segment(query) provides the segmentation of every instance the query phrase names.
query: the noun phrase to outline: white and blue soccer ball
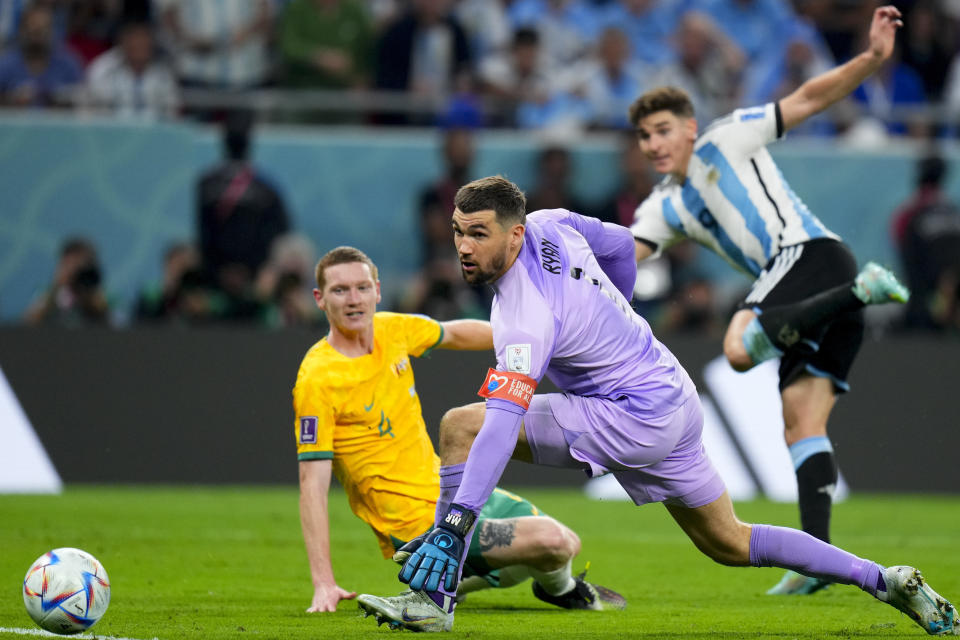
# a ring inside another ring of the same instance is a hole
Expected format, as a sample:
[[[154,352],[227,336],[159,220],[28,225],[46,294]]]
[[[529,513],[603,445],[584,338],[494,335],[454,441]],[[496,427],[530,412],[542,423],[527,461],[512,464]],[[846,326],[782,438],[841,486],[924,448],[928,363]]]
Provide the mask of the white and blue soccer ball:
[[[103,565],[91,554],[76,548],[57,548],[38,558],[28,570],[23,582],[23,597],[28,614],[42,629],[59,634],[76,634],[91,628],[106,612],[110,598],[110,582]]]

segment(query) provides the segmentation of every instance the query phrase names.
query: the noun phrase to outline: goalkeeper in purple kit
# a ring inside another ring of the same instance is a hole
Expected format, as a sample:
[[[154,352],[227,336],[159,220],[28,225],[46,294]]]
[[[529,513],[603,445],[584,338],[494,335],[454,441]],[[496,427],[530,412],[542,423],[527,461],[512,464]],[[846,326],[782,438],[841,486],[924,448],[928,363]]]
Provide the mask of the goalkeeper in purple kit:
[[[442,631],[452,629],[457,585],[474,523],[511,457],[541,465],[584,469],[591,477],[611,472],[637,505],[661,501],[698,549],[716,562],[731,566],[776,566],[843,584],[853,584],[911,616],[927,633],[960,635],[953,606],[934,592],[914,567],[882,567],[794,529],[739,522],[723,483],[706,454],[701,440],[703,412],[693,383],[671,352],[654,337],[648,324],[628,304],[635,276],[633,236],[627,229],[563,210],[538,211],[526,216],[526,198],[515,184],[497,175],[462,186],[456,195],[453,227],[464,278],[471,284],[491,284],[495,295],[490,316],[498,366],[486,373],[479,391],[485,402],[452,409],[440,424],[441,488],[434,529],[405,547],[409,554],[399,576],[411,590],[395,597],[359,596],[360,608],[393,626],[422,631]],[[544,374],[563,392],[534,395]]]

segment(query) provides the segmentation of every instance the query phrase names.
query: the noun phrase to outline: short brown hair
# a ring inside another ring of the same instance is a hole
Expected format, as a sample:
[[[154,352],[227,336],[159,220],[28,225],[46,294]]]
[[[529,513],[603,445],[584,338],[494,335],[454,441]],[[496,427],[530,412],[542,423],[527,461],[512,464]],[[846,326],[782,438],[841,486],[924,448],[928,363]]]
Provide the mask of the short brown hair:
[[[322,292],[325,286],[325,269],[335,265],[353,263],[362,263],[368,265],[374,281],[378,281],[378,272],[377,268],[371,259],[363,252],[353,247],[347,246],[341,246],[327,252],[319,261],[316,266],[315,275],[318,287]]]
[[[501,175],[496,175],[475,180],[463,186],[457,191],[454,202],[456,208],[463,213],[473,213],[478,211],[493,210],[496,214],[496,221],[504,228],[511,223],[526,224],[526,199],[521,189],[515,184]]]
[[[628,112],[629,121],[635,128],[643,118],[660,111],[668,111],[679,117],[686,118],[694,118],[694,107],[688,94],[680,88],[672,86],[667,86],[654,89],[643,94],[632,103]]]

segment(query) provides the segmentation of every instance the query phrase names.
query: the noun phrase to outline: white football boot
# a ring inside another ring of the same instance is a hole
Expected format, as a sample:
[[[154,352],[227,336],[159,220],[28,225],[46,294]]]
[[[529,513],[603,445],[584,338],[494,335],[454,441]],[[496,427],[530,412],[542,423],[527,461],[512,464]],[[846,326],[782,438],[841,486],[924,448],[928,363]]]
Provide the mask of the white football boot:
[[[393,629],[404,628],[413,631],[428,632],[451,631],[455,617],[453,611],[447,612],[435,603],[431,598],[421,591],[408,591],[396,596],[380,597],[362,593],[356,600],[365,617],[374,615],[378,625],[386,623]]]
[[[893,606],[910,617],[930,635],[960,635],[960,623],[957,619],[956,609],[951,603],[936,593],[923,578],[919,570],[908,566],[894,566],[884,569],[883,578],[887,588],[887,592],[878,591],[877,598]]]

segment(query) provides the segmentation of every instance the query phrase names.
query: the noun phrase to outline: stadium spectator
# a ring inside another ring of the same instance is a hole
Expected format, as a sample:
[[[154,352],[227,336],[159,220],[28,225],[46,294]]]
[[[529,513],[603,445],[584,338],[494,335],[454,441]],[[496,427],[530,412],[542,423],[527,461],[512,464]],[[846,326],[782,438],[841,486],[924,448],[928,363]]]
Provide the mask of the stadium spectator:
[[[774,54],[780,48],[785,37],[793,28],[797,19],[789,3],[778,0],[693,0],[693,7],[709,16],[719,27],[740,49],[751,63]]]
[[[745,59],[744,54],[738,46],[720,30],[711,18],[704,13],[691,12],[684,15],[673,38],[677,55],[674,62],[659,67],[648,81],[649,86],[668,85],[680,87],[690,95],[700,124],[706,125],[729,110],[737,95]]]
[[[128,22],[121,28],[118,45],[95,59],[88,68],[87,79],[87,89],[90,106],[95,109],[108,111],[119,117],[171,118],[176,115],[179,104],[179,89],[173,72],[158,54],[150,24],[143,22]]]
[[[168,248],[164,255],[164,264],[162,281],[158,285],[145,289],[139,296],[134,309],[134,321],[145,323],[155,323],[160,322],[193,325],[209,322],[221,313],[221,302],[216,293],[212,291],[202,272],[199,252],[192,243],[175,243]]]
[[[614,0],[605,11],[602,24],[612,26],[616,26],[625,32],[632,47],[632,56],[638,62],[650,65],[662,65],[675,60],[675,51],[670,40],[678,28],[681,19],[689,4],[688,0]]]
[[[61,247],[59,260],[52,284],[27,310],[24,317],[25,322],[32,325],[47,324],[58,324],[70,327],[110,324],[111,320],[108,299],[102,285],[102,276],[96,250],[90,241],[81,237],[74,237],[65,241]]]
[[[746,69],[743,84],[743,101],[749,104],[761,104],[781,99],[798,89],[804,82],[832,68],[835,64],[826,45],[817,31],[807,23],[798,21],[789,36],[785,38],[776,54],[755,62]],[[814,116],[797,128],[794,133],[804,135],[833,135],[836,130],[832,120],[825,112]],[[855,114],[850,114],[844,119],[855,120]]]
[[[110,49],[113,45],[121,24],[126,22],[137,21],[149,22],[152,17],[148,0],[118,2],[114,0],[68,0],[69,10],[66,28],[66,44],[83,62],[86,67],[96,58]]]
[[[591,49],[601,27],[602,15],[592,3],[586,0],[514,0],[510,5],[508,11],[513,28],[533,28],[539,33],[542,51],[551,67],[562,68],[580,61]]]
[[[406,286],[396,305],[396,309],[401,312],[426,315],[439,320],[453,320],[463,318],[485,319],[489,317],[489,302],[482,289],[471,287],[463,281],[457,261],[444,258],[435,258],[421,267]]]
[[[263,86],[271,79],[271,63],[268,45],[272,37],[273,17],[270,0],[221,0],[215,3],[208,0],[155,0],[165,28],[169,49],[173,52],[178,78],[187,87],[236,90]]]
[[[266,311],[266,324],[271,327],[280,328],[303,327],[316,327],[322,319],[313,300],[311,285],[316,258],[316,252],[312,242],[304,234],[288,233],[275,238],[270,248],[269,258],[260,270],[257,278],[256,289],[258,297],[269,305]]]
[[[561,208],[577,212],[587,211],[585,204],[578,199],[572,190],[572,158],[568,148],[561,146],[552,145],[541,150],[537,158],[537,166],[536,179],[528,199],[528,205],[531,211],[542,209],[554,209]]]
[[[77,88],[83,81],[82,66],[78,58],[55,38],[52,11],[43,4],[33,4],[24,10],[19,24],[17,44],[0,57],[0,102],[6,105],[20,107],[46,107],[69,104],[72,96],[68,95],[69,90]]]
[[[619,183],[613,195],[596,209],[595,214],[599,219],[629,227],[633,223],[635,210],[650,193],[656,182],[656,177],[648,161],[637,144],[635,132],[631,129],[624,131],[620,138],[619,163]]]
[[[223,126],[224,161],[202,174],[197,184],[197,224],[203,268],[210,282],[228,296],[224,317],[231,319],[256,319],[263,310],[255,299],[253,284],[275,238],[287,232],[289,228],[287,212],[280,192],[262,176],[249,159],[249,152],[252,118],[247,112],[237,112],[228,117]]]
[[[465,30],[450,12],[450,0],[411,0],[408,10],[387,27],[379,39],[376,49],[376,88],[389,91],[403,91],[420,98],[434,98],[448,96],[459,88],[458,76],[471,73],[471,56]],[[385,114],[379,118],[383,123],[403,123],[411,120],[395,114]],[[423,121],[413,117],[412,122]]]
[[[0,51],[4,51],[15,43],[22,13],[31,0],[0,0]]]
[[[940,155],[933,154],[922,158],[917,163],[915,192],[893,215],[891,229],[911,291],[904,320],[905,327],[911,329],[960,331],[960,206],[947,195],[942,186],[947,172],[947,164]]]
[[[453,233],[448,219],[453,209],[453,199],[457,190],[469,180],[471,166],[474,159],[474,135],[472,130],[464,128],[452,128],[443,132],[441,149],[442,153],[443,173],[439,179],[423,189],[419,195],[420,229],[423,242],[421,257],[421,264],[425,266],[436,259],[455,260],[455,251],[452,247]]]
[[[283,9],[279,29],[279,48],[283,64],[282,83],[291,87],[304,87],[338,89],[368,87],[372,80],[374,29],[372,19],[360,0],[292,0]]]
[[[514,32],[510,49],[493,55],[481,61],[478,74],[482,93],[493,100],[497,106],[492,124],[507,126],[516,126],[520,123],[521,113],[536,109],[548,103],[556,88],[555,76],[545,56],[541,52],[539,32],[531,28],[519,28]]]
[[[627,111],[634,98],[644,91],[650,69],[632,59],[630,43],[622,29],[612,26],[604,29],[597,43],[595,55],[591,56],[576,71],[578,78],[575,91],[582,94],[587,104],[589,125],[595,128],[608,129],[622,129],[628,127]]]
[[[925,96],[931,102],[937,102],[941,99],[952,56],[957,48],[955,37],[958,25],[952,23],[939,4],[931,0],[920,0],[908,8],[904,21],[905,25],[902,47],[902,61],[917,73],[922,81]]]
[[[448,219],[454,207],[453,200],[458,188],[469,181],[471,168],[474,160],[474,134],[470,128],[454,127],[444,131],[442,145],[443,174],[439,179],[426,187],[419,193],[420,231],[422,242],[421,267],[404,289],[396,305],[401,312],[426,314],[439,320],[450,320],[463,317],[481,317],[490,306],[484,291],[466,286],[459,275],[459,264],[453,244],[453,233]]]
[[[927,101],[922,79],[915,70],[903,62],[899,50],[895,50],[891,59],[874,74],[854,90],[851,96],[864,112],[864,117],[885,123],[885,129],[889,135],[909,135],[920,138],[926,138],[931,132],[930,124],[922,114],[910,114],[906,116],[896,111],[900,107],[922,107]],[[869,34],[861,31],[861,40],[866,41]]]
[[[779,378],[786,440],[796,474],[802,527],[809,534],[827,542],[837,468],[826,428],[838,395],[850,389],[846,381],[862,340],[866,305],[906,301],[910,293],[884,268],[869,262],[858,272],[856,259],[849,247],[823,225],[792,192],[766,147],[793,127],[841,99],[887,62],[894,51],[896,31],[902,26],[898,9],[887,5],[873,12],[868,47],[854,59],[810,80],[781,101],[735,111],[699,134],[690,98],[676,87],[661,87],[641,96],[631,108],[630,118],[638,132],[640,147],[664,178],[637,210],[633,231],[638,262],[686,237],[701,243],[756,280],[730,322],[722,343],[725,356],[734,369],[744,372],[765,361],[780,358]],[[806,595],[825,587],[825,581],[790,572],[768,594]]]
[[[454,624],[460,575],[473,535],[483,534],[473,528],[510,459],[581,470],[591,477],[611,473],[637,506],[660,501],[694,546],[714,562],[733,567],[777,567],[855,587],[905,613],[929,634],[957,632],[954,606],[931,588],[917,569],[905,566],[886,567],[856,556],[796,529],[740,521],[724,484],[703,446],[704,411],[693,382],[676,359],[626,303],[636,272],[627,229],[564,211],[538,211],[526,217],[523,192],[499,175],[469,182],[457,195],[453,221],[465,279],[475,284],[488,284],[497,291],[491,322],[497,364],[483,373],[479,395],[486,400],[448,410],[440,423],[440,487],[433,528],[411,544],[398,578],[410,589],[392,598],[359,594],[358,605],[379,622],[418,631],[450,631]],[[560,389],[560,393],[534,393],[545,376]]]
[[[459,0],[455,5],[454,10],[456,17],[467,33],[472,55],[477,62],[508,49],[510,45],[513,31],[507,9],[513,0]]]
[[[376,312],[380,291],[377,269],[366,255],[351,247],[340,247],[327,253],[317,265],[315,300],[328,317],[330,332],[310,349],[299,368],[294,393],[294,408],[298,427],[296,439],[300,481],[300,513],[314,593],[308,612],[335,611],[338,601],[356,596],[337,585],[332,569],[327,500],[332,471],[346,489],[352,511],[373,529],[385,559],[416,546],[416,538],[431,527],[440,486],[450,479],[438,474],[439,463],[422,418],[410,360],[433,349],[490,350],[493,345],[488,322],[468,320],[440,322],[428,317]],[[602,603],[622,609],[626,602],[620,595],[571,575],[571,561],[581,548],[576,534],[520,497],[497,489],[481,514],[477,527],[478,544],[466,560],[461,595],[493,586],[507,587],[534,578],[534,593],[547,602],[570,609],[600,609]]]

